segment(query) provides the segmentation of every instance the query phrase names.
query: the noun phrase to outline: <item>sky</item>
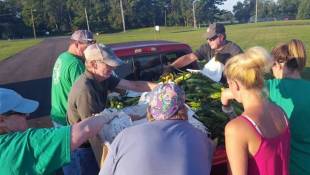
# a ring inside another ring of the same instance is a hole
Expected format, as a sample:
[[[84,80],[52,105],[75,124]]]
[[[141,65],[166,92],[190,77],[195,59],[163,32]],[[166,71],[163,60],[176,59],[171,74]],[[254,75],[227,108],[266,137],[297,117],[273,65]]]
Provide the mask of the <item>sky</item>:
[[[219,6],[220,9],[224,9],[232,12],[233,8],[233,6],[237,4],[238,1],[243,2],[243,0],[228,0],[226,1],[225,1],[223,5]]]

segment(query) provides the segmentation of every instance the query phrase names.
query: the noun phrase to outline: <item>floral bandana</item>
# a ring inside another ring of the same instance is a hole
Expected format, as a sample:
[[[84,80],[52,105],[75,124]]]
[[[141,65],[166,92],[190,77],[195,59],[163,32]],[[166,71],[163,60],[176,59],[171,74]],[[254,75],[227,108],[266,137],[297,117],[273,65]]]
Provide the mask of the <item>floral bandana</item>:
[[[185,94],[183,90],[178,86],[175,84],[171,82],[164,84],[160,84],[152,91],[150,99],[149,104],[148,110],[155,120],[160,120],[173,119],[173,116],[185,102]]]

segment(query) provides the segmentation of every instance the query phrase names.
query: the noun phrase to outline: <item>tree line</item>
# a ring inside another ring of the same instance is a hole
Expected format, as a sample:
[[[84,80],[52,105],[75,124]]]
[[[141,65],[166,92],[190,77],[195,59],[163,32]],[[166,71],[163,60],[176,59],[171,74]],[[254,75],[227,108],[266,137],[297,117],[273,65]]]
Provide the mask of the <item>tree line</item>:
[[[194,0],[0,0],[0,38],[20,38],[32,36],[34,27],[38,35],[63,35],[77,29],[87,29],[86,14],[89,22],[90,30],[94,32],[113,32],[122,30],[122,19],[120,7],[120,2],[122,1],[126,27],[128,29],[144,27],[148,27],[156,25],[165,26],[192,26],[194,21],[193,14],[193,4]],[[197,24],[206,24],[216,21],[232,21],[237,20],[240,22],[249,22],[255,13],[255,4],[256,0],[246,0],[238,2],[234,7],[233,13],[225,10],[221,10],[217,7],[227,0],[196,0],[194,4]],[[310,0],[279,0],[275,3],[274,0],[257,0],[259,9],[259,18],[273,18],[283,16],[289,18],[296,18],[300,19],[309,18],[310,14]]]
[[[86,15],[87,13],[90,29],[92,32],[109,32],[122,30],[122,20],[120,6],[120,1],[122,1],[124,12],[126,28],[130,29],[133,28],[147,27],[156,25],[167,26],[189,26],[193,24],[192,6],[193,0],[2,0],[0,3],[0,38],[16,37],[31,36],[33,22],[38,35],[43,35],[47,33],[54,35],[68,33],[77,29],[87,29]],[[221,14],[225,12],[216,6],[222,4],[224,0],[200,0],[195,3],[196,16],[197,22],[206,23],[216,21]]]
[[[310,0],[276,0],[278,1],[272,0],[257,0],[257,6],[258,10],[257,14],[258,21],[282,20],[297,19],[310,19]],[[250,22],[254,21],[256,10],[256,0],[245,0],[242,2],[238,2],[233,8],[234,18],[240,22]]]

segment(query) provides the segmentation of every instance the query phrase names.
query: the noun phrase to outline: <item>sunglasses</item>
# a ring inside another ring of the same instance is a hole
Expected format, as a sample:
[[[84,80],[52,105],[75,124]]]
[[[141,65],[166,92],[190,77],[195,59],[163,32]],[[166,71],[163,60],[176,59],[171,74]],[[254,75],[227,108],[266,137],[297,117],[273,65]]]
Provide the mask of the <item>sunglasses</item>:
[[[217,39],[218,37],[218,35],[217,35],[213,36],[213,37],[208,39],[209,41],[213,41]]]

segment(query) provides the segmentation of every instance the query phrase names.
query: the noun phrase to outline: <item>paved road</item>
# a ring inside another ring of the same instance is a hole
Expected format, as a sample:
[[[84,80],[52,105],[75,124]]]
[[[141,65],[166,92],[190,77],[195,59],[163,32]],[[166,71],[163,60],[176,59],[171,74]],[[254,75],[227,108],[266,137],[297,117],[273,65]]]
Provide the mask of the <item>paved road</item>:
[[[40,106],[38,110],[34,113],[33,113],[32,117],[38,117],[48,115],[50,110],[50,100],[51,78],[52,70],[54,63],[56,59],[59,54],[67,49],[68,45],[68,37],[56,37],[46,39],[39,44],[17,54],[6,60],[0,62],[0,87],[4,87],[16,90],[18,92],[24,96],[30,98],[40,101]]]

